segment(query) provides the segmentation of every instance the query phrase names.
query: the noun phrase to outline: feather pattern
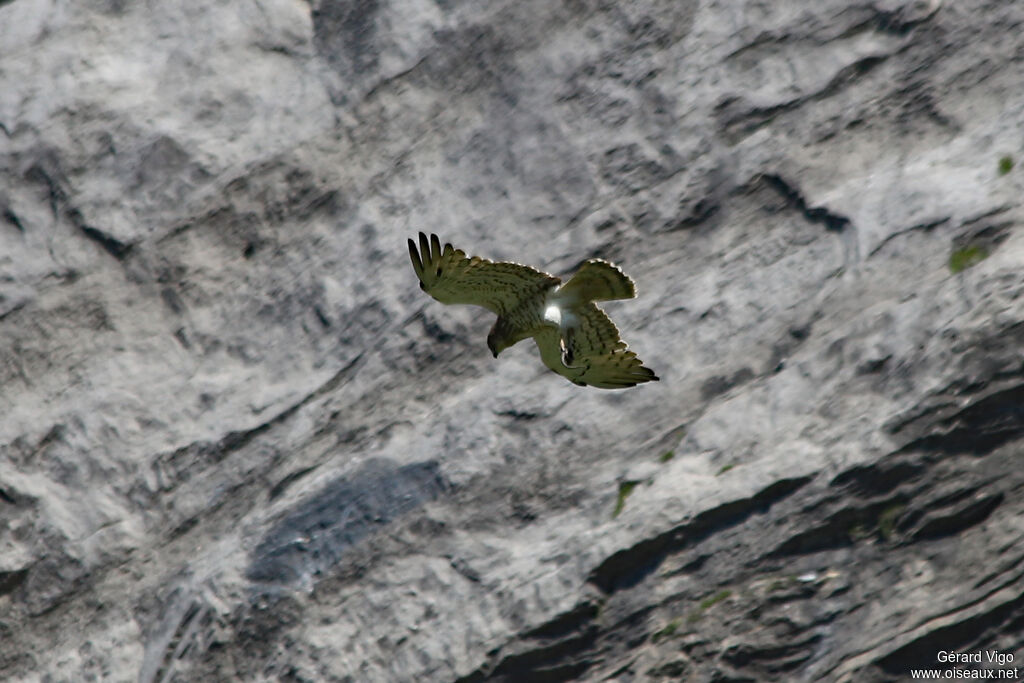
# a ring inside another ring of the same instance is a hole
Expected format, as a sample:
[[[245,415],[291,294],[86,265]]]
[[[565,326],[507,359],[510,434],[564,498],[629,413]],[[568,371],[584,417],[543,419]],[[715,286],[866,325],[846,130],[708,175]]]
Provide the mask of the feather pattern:
[[[419,250],[412,239],[408,239],[408,246],[414,269],[420,281],[422,289],[439,301],[446,304],[470,304],[484,307],[500,316],[509,313],[525,298],[535,295],[559,284],[559,278],[531,267],[511,262],[496,262],[475,256],[469,258],[463,250],[455,249],[448,242],[442,247],[437,235],[426,236],[422,231],[419,235]]]
[[[534,337],[545,365],[577,384],[609,389],[630,387],[640,383],[659,380],[654,372],[644,366],[642,362],[620,337],[618,329],[605,313],[593,303],[587,303],[574,312],[578,322],[562,330],[546,328]]]
[[[413,267],[423,290],[442,303],[480,305],[499,315],[486,341],[495,357],[504,349],[528,337],[534,337],[543,362],[547,367],[578,385],[617,389],[659,379],[626,345],[613,322],[592,301],[631,298],[636,295],[634,283],[615,265],[599,259],[587,260],[563,287],[559,278],[528,266],[509,262],[495,262],[475,256],[471,257],[446,242],[443,246],[436,235],[427,236],[421,232],[417,243],[409,238],[408,245]]]
[[[568,301],[580,302],[613,300],[634,298],[636,296],[635,283],[620,268],[602,259],[589,259],[582,264],[575,273],[558,291],[559,296]]]

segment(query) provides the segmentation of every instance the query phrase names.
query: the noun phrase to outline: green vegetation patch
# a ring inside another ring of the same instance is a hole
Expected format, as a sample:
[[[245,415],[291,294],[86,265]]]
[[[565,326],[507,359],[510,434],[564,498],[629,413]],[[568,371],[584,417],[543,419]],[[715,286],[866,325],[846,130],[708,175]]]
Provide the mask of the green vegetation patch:
[[[949,259],[949,267],[951,272],[955,274],[975,265],[989,256],[987,250],[982,247],[975,245],[969,245],[953,251]]]
[[[1000,176],[1008,174],[1013,169],[1014,163],[1013,158],[1009,155],[1003,155],[998,162],[998,173]]]
[[[673,459],[675,455],[674,451],[670,450],[659,456],[659,462],[666,463]]]
[[[635,481],[628,481],[620,483],[615,507],[613,511],[612,518],[616,518],[623,510],[627,499],[633,492],[639,482]]]
[[[654,643],[670,638],[675,635],[682,624],[682,619],[674,619],[661,629],[652,634],[651,641]]]
[[[699,603],[699,607],[689,614],[688,619],[691,622],[699,620],[708,609],[728,598],[732,595],[732,591],[728,589],[724,589],[714,594],[707,597]]]
[[[700,607],[702,610],[706,610],[718,603],[726,599],[732,595],[732,590],[724,589],[706,598],[700,603]]]
[[[880,535],[887,541],[892,539],[895,529],[896,523],[904,511],[906,506],[902,504],[894,504],[881,512],[878,519],[878,527]]]
[[[797,581],[796,577],[791,575],[780,577],[773,580],[768,586],[768,592],[776,592],[788,589]]]
[[[722,466],[716,474],[717,477],[731,470],[735,465],[733,464],[727,464]]]

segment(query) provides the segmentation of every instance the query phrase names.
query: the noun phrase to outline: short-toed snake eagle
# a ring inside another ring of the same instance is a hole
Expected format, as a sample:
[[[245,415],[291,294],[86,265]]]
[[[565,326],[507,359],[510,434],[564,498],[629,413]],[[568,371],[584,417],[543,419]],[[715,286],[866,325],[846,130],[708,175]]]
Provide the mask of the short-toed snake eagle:
[[[447,304],[475,304],[496,313],[498,317],[487,338],[488,346],[495,358],[504,349],[528,337],[535,339],[543,362],[547,367],[578,385],[610,389],[626,388],[659,378],[623,342],[615,325],[593,302],[636,297],[635,284],[617,266],[600,259],[588,259],[564,285],[559,278],[528,266],[510,262],[495,262],[475,256],[471,257],[447,243],[442,247],[437,235],[426,236],[422,231],[419,235],[419,250],[413,239],[408,240],[410,256],[422,289],[440,302]]]

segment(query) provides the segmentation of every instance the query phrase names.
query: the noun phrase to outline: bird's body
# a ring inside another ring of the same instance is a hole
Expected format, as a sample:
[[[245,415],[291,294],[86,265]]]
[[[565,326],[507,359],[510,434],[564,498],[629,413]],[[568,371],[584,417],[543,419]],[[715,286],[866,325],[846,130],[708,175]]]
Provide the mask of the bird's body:
[[[520,264],[470,257],[446,243],[442,249],[438,236],[420,233],[418,251],[415,241],[409,240],[410,256],[422,289],[442,303],[464,303],[482,306],[497,314],[498,318],[486,339],[495,358],[504,349],[527,338],[534,338],[546,366],[577,384],[606,388],[623,388],[658,379],[621,340],[614,324],[593,302],[635,297],[635,285],[618,267],[600,259],[587,260],[566,283],[554,276]]]

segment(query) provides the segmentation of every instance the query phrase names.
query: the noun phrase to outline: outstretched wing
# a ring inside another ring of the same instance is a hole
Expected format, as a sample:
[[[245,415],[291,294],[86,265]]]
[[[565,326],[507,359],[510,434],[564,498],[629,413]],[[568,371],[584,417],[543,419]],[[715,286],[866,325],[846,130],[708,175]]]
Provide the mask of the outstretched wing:
[[[531,267],[509,262],[495,262],[475,256],[468,258],[463,250],[454,249],[449,242],[442,247],[438,235],[432,234],[429,239],[420,231],[419,236],[419,251],[413,239],[408,240],[410,256],[422,289],[440,302],[448,304],[470,304],[482,306],[499,315],[504,315],[525,297],[560,283],[560,279]]]
[[[589,259],[582,264],[576,272],[558,291],[559,296],[567,301],[573,302],[602,301],[632,298],[636,296],[635,283],[617,266],[602,259]]]
[[[613,322],[592,302],[572,310],[572,315],[577,320],[559,330],[553,327],[546,328],[535,337],[543,361],[548,367],[577,384],[609,389],[626,388],[645,382],[660,379],[626,346]]]

